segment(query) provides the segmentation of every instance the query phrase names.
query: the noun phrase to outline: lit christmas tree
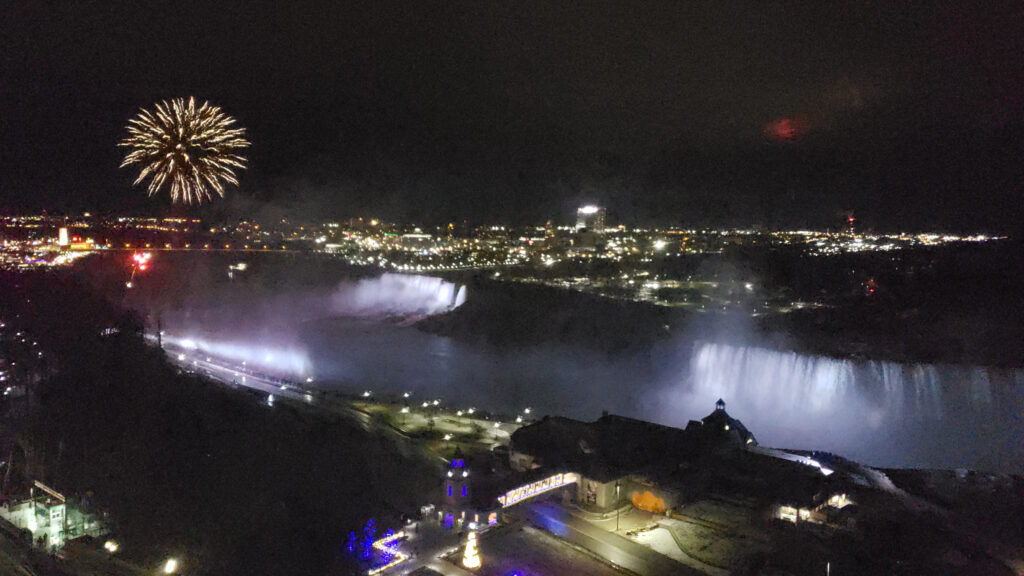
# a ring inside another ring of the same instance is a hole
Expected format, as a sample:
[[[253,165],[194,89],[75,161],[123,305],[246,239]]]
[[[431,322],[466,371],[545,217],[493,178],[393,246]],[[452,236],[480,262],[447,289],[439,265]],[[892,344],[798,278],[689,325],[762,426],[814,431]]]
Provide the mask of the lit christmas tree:
[[[481,562],[477,548],[477,537],[475,532],[470,532],[467,541],[462,562],[464,567],[473,569],[481,567]]]

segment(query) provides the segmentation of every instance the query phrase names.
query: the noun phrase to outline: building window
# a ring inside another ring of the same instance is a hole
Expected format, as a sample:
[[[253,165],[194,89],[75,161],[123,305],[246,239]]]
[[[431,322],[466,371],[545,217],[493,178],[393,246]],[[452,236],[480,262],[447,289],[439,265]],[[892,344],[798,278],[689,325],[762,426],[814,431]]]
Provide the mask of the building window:
[[[464,499],[467,495],[467,486],[463,485],[462,488],[461,493],[461,495]]]
[[[447,493],[448,497],[451,497],[452,495],[452,487],[450,484],[447,488]]]

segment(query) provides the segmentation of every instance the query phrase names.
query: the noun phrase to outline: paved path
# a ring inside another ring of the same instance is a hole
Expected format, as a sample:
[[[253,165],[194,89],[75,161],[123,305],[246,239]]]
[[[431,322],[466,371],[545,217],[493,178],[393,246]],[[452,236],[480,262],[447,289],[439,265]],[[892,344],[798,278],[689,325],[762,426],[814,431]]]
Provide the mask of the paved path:
[[[573,516],[556,505],[542,501],[523,504],[521,510],[528,520],[540,527],[568,541],[583,547],[621,568],[642,576],[682,575],[687,576],[706,576],[703,572],[683,565],[642,545],[602,529],[580,518]]]

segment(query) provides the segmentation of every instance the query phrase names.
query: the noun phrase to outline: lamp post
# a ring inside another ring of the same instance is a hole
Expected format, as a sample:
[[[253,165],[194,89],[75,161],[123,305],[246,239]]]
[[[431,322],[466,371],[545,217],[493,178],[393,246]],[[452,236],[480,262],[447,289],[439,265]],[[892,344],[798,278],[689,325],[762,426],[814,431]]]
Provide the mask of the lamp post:
[[[615,490],[616,494],[615,502],[616,512],[616,533],[619,529],[619,503],[620,485],[620,481],[616,480]]]

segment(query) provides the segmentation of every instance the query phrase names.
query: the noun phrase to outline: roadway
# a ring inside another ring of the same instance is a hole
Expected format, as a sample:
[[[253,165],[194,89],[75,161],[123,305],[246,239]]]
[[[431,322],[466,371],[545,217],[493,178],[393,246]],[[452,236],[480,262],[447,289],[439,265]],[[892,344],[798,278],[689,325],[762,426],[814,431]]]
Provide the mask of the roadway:
[[[641,576],[655,576],[675,574],[689,576],[707,576],[703,572],[686,566],[635,542],[605,530],[581,518],[575,516],[553,503],[541,500],[518,505],[527,520],[541,528],[567,541],[585,548],[618,567]]]
[[[183,348],[165,344],[164,348],[168,358],[184,370],[198,374],[233,387],[242,387],[268,394],[268,404],[273,404],[272,396],[275,400],[281,398],[313,406],[346,416],[357,423],[365,431],[383,432],[393,438],[401,440],[402,446],[409,438],[393,427],[376,422],[365,412],[355,409],[346,401],[332,397],[319,390],[305,388],[298,383],[256,372],[244,366],[236,366],[198,350]]]

